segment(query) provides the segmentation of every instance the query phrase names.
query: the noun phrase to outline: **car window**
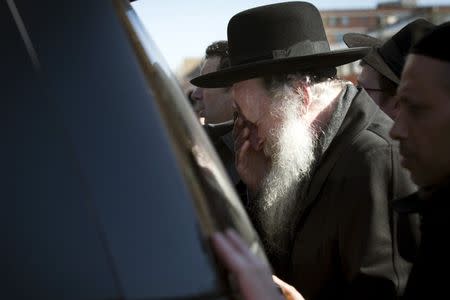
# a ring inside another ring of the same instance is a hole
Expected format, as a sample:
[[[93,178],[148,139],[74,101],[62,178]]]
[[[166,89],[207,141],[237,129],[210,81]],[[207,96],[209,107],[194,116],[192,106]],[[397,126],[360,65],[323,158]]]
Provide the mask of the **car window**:
[[[126,14],[131,36],[143,67],[146,73],[148,82],[153,92],[154,100],[158,106],[176,152],[182,170],[188,183],[192,189],[193,193],[199,193],[194,200],[199,207],[199,211],[201,215],[202,206],[217,206],[210,203],[221,197],[219,203],[226,202],[240,210],[242,207],[237,195],[228,178],[226,172],[211,143],[197,119],[190,105],[160,52],[158,48],[145,30],[138,16],[132,7],[128,7]],[[214,230],[218,227],[231,224],[208,213],[203,220],[206,226],[201,228],[207,231]]]
[[[203,225],[202,229],[207,235],[216,230],[231,226],[236,228],[250,242],[255,242],[256,238],[247,216],[237,195],[217,154],[208,137],[198,121],[190,105],[156,45],[146,31],[134,9],[130,6],[126,11],[125,25],[130,31],[130,35],[134,43],[135,50],[139,55],[141,65],[145,70],[149,84],[154,94],[154,98],[159,108],[177,155],[184,176],[194,196],[193,200],[197,208],[197,212]],[[264,255],[257,252],[265,259]],[[259,246],[255,243],[255,249]]]

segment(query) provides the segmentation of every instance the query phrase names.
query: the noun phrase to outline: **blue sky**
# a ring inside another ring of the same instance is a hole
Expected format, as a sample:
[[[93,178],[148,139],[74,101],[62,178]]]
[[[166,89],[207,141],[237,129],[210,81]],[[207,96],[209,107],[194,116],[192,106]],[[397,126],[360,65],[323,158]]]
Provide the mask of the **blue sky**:
[[[234,14],[246,9],[257,6],[286,1],[266,0],[190,0],[161,0],[157,1],[149,0],[136,0],[132,5],[144,24],[148,32],[159,48],[170,67],[174,70],[179,66],[185,57],[201,57],[204,53],[205,48],[213,41],[226,39],[226,29],[228,21]],[[372,8],[376,7],[378,0],[312,0],[311,2],[320,9]],[[418,5],[450,5],[450,0],[417,0]]]

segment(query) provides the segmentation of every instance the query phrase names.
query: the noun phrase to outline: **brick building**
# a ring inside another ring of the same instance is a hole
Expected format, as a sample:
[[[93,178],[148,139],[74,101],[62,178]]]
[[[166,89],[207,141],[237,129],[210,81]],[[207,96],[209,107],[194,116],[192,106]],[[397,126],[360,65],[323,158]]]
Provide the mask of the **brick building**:
[[[324,23],[326,33],[332,49],[338,49],[347,47],[343,42],[342,38],[345,33],[352,32],[356,32],[365,33],[383,40],[386,40],[410,22],[418,18],[424,18],[435,24],[439,24],[450,20],[450,5],[444,6],[417,6],[415,0],[404,0],[400,1],[382,2],[374,9],[334,10],[322,10],[321,13]],[[359,72],[358,62],[339,67],[339,75],[353,81]]]
[[[326,33],[332,49],[338,49],[347,47],[343,42],[342,38],[345,33],[352,32],[356,32],[365,33],[384,40],[390,37],[411,21],[418,18],[424,18],[435,24],[439,24],[446,21],[450,21],[450,5],[442,6],[417,6],[416,0],[397,0],[399,1],[381,2],[373,9],[351,9],[329,10],[321,10],[321,14],[324,22]],[[357,61],[355,62],[338,68],[338,75],[353,81],[354,81],[360,69]],[[187,63],[189,68],[184,67],[184,72],[178,71],[178,77],[183,86],[187,86],[186,81],[198,74],[198,67],[194,67],[191,63]]]

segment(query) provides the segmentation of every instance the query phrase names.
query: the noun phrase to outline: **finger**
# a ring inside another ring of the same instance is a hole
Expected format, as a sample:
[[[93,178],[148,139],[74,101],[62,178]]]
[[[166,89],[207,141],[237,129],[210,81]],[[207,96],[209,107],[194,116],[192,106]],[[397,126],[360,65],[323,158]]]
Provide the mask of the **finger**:
[[[237,139],[236,138],[239,134],[241,130],[242,130],[244,126],[244,122],[242,118],[238,116],[235,120],[235,122],[233,127],[232,136],[233,134],[233,139]]]
[[[253,253],[250,250],[248,245],[237,232],[233,229],[226,229],[225,234],[236,249],[247,256],[249,256],[254,257]]]
[[[235,152],[239,150],[242,146],[243,142],[249,138],[249,134],[250,132],[248,128],[246,127],[244,127],[241,131],[240,133],[235,140],[234,143]]]
[[[236,249],[242,253],[246,254],[247,253],[251,253],[248,246],[241,237],[237,234],[235,230],[231,229],[227,229],[225,232],[225,234],[228,238],[232,244]]]
[[[245,263],[240,253],[234,246],[232,242],[222,233],[217,232],[212,235],[211,239],[212,241],[212,245],[216,253],[220,260],[223,264],[225,268],[232,272],[239,272],[242,267]]]
[[[291,287],[291,286],[279,278],[275,275],[272,275],[272,278],[275,283],[279,286],[281,287],[279,288],[287,288]]]
[[[240,235],[239,235],[232,229],[228,229],[225,233],[228,238],[233,245],[241,254],[243,258],[243,259],[247,260],[248,263],[251,264],[256,267],[267,268],[268,270],[268,268],[267,264],[252,252],[246,242],[242,239]]]
[[[246,139],[240,148],[236,153],[236,165],[239,166],[243,166],[247,155],[250,148],[250,141]]]
[[[300,293],[292,286],[283,281],[276,276],[274,275],[272,275],[273,280],[280,288],[285,298],[289,300],[293,299],[300,300],[304,300],[304,299]]]

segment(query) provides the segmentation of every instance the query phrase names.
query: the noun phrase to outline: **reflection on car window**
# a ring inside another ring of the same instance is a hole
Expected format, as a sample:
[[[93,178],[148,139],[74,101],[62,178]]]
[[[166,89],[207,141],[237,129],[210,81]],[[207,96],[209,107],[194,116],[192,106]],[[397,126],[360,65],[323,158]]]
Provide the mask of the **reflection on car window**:
[[[176,80],[155,44],[145,30],[135,11],[131,6],[126,11],[125,22],[135,48],[160,111],[179,163],[182,172],[190,189],[199,218],[203,235],[208,236],[213,231],[227,227],[235,227],[248,242],[257,242],[257,237],[223,166],[207,136],[196,118],[192,109]],[[261,256],[265,259],[261,251],[257,250]],[[258,242],[254,248],[258,248]]]

